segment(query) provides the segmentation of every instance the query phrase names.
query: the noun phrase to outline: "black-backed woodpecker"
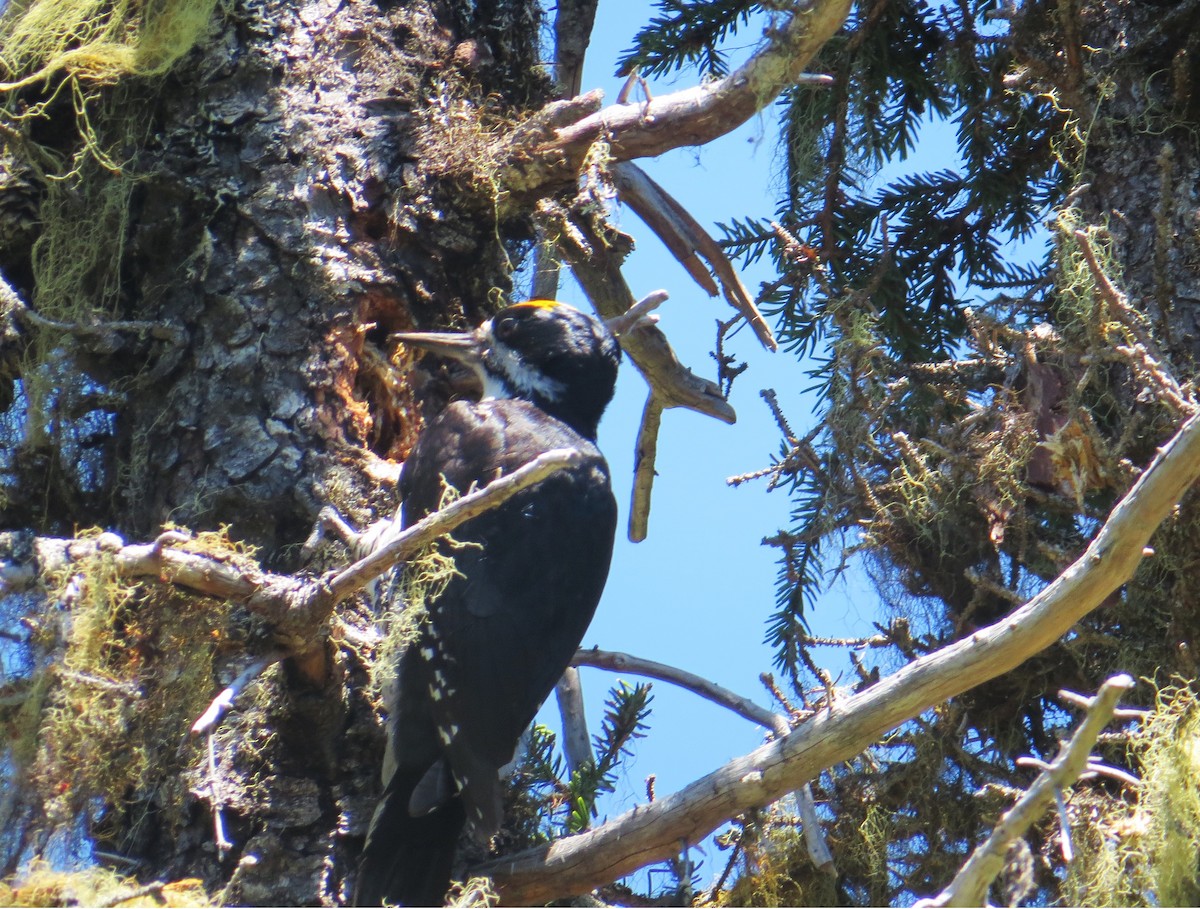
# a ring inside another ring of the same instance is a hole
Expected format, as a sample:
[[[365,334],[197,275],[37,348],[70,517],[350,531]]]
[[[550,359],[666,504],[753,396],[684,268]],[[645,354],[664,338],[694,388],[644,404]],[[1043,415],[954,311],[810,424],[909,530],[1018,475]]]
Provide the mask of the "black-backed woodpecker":
[[[549,301],[531,301],[506,307],[472,333],[400,333],[401,341],[466,363],[483,382],[482,400],[453,402],[425,428],[403,468],[400,482],[402,524],[407,527],[438,508],[445,482],[462,492],[513,471],[547,450],[573,447],[585,455],[581,465],[555,474],[492,510],[463,524],[454,532],[456,577],[428,607],[428,617],[401,658],[389,719],[383,794],[367,835],[355,898],[358,905],[443,905],[456,847],[464,826],[485,843],[502,821],[500,768],[512,761],[518,740],[568,665],[589,625],[607,577],[617,521],[607,464],[595,444],[598,423],[613,394],[621,352],[603,322],[569,306]]]

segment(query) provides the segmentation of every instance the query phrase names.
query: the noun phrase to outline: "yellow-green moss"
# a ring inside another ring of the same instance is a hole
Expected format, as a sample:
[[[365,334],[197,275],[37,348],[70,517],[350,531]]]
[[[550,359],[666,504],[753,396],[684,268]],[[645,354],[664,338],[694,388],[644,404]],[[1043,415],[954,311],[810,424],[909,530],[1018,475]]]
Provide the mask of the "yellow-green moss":
[[[81,805],[101,799],[115,819],[153,803],[168,825],[181,822],[186,792],[176,773],[192,755],[187,745],[189,728],[219,688],[213,669],[214,656],[225,646],[240,647],[227,603],[183,594],[161,583],[129,584],[118,577],[111,555],[103,553],[73,566],[74,572],[60,579],[56,598],[62,602],[65,644],[61,661],[48,667],[36,681],[37,698],[26,701],[42,709],[37,715],[32,708],[25,710],[26,730],[36,728],[36,759],[27,764],[50,816],[72,816]],[[249,560],[247,548],[232,544],[224,530],[198,535],[189,547],[232,561]],[[33,748],[28,742],[19,749],[28,759]]]
[[[393,592],[377,620],[382,636],[369,665],[371,693],[378,698],[390,688],[395,679],[399,655],[414,641],[421,622],[427,618],[427,607],[441,595],[457,573],[453,556],[446,551],[460,545],[447,535],[444,546],[430,545],[403,565]],[[444,508],[459,498],[459,493],[443,480],[444,486],[438,509]],[[389,583],[385,577],[380,583]]]
[[[1130,753],[1136,757],[1143,785],[1129,801],[1119,797],[1085,798],[1072,832],[1076,849],[1076,859],[1069,867],[1063,890],[1066,904],[1086,906],[1200,906],[1200,705],[1193,689],[1181,686],[1160,691],[1155,709],[1131,740]]]
[[[13,3],[0,21],[0,70],[6,79],[0,91],[61,76],[93,82],[111,82],[128,75],[149,77],[163,75],[204,36],[219,0],[35,0],[23,3]]]
[[[44,864],[35,864],[33,868],[6,882],[0,882],[0,905],[19,907],[79,906],[143,907],[215,906],[198,879],[187,879],[159,884],[146,885],[99,867],[73,872],[54,871]]]

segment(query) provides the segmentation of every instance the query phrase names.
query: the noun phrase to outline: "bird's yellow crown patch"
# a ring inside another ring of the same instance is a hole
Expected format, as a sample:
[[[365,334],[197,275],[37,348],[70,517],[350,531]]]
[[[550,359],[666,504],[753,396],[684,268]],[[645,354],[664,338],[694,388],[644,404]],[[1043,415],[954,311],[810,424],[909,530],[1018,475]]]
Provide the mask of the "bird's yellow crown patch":
[[[540,299],[536,299],[514,304],[514,307],[531,307],[545,309],[552,309],[564,305],[555,300]]]

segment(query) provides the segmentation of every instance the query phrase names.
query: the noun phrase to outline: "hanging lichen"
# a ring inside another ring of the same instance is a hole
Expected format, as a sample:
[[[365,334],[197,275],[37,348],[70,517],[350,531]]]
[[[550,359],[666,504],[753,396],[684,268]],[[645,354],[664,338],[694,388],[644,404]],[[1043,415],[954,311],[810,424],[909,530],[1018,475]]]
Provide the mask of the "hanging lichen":
[[[0,45],[5,49],[0,57],[0,72],[5,76],[0,91],[9,91],[60,77],[104,84],[129,75],[148,77],[161,76],[198,42],[208,27],[219,0],[67,0],[36,0],[25,3],[13,3],[0,21]]]
[[[183,823],[187,793],[178,771],[195,757],[187,732],[219,688],[213,662],[224,651],[242,652],[251,627],[234,619],[226,603],[185,595],[161,584],[129,584],[119,577],[111,555],[103,553],[74,565],[70,572],[57,579],[58,586],[35,625],[48,654],[61,650],[61,660],[43,663],[20,710],[5,718],[15,758],[26,763],[48,818],[70,818],[83,808],[93,816],[94,835],[123,828],[130,812],[154,810],[168,827]],[[198,535],[183,547],[215,554],[228,561],[251,558],[246,548],[232,544],[224,530]],[[65,638],[65,648],[54,642]]]
[[[1200,904],[1200,735],[1200,709],[1195,692],[1188,686],[1161,689],[1155,708],[1129,740],[1129,751],[1140,771],[1141,785],[1120,795],[1085,791],[1075,803],[1078,807],[1072,833],[1076,849],[1075,859],[1068,867],[1064,899],[1067,904],[1086,906],[1191,906]]]

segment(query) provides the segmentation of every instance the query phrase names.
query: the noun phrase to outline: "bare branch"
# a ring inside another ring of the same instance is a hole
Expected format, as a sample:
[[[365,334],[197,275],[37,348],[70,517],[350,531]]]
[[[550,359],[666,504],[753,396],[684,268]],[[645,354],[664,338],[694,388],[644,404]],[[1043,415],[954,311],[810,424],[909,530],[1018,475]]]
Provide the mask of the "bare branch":
[[[590,741],[584,708],[584,703],[581,680],[577,669],[569,666],[564,672],[556,687],[556,694],[562,721],[563,737],[563,748],[567,761],[568,772],[573,773],[592,757]]]
[[[588,666],[616,672],[627,672],[665,681],[679,686],[730,710],[755,724],[765,727],[780,735],[788,735],[789,727],[786,719],[723,687],[686,670],[619,652],[580,648],[572,659],[573,666]]]
[[[832,853],[825,838],[823,829],[816,811],[815,801],[810,783],[806,783],[801,787],[793,791],[802,823],[802,832],[809,857],[817,869],[826,874],[837,875],[837,870]]]
[[[819,85],[828,84],[819,77],[802,79],[805,67],[843,23],[850,9],[850,0],[810,0],[794,4],[794,10],[782,25],[769,30],[766,43],[746,63],[722,79],[638,103],[608,106],[570,126],[558,129],[556,138],[538,151],[559,153],[578,166],[594,141],[603,137],[608,142],[612,158],[619,161],[661,154],[671,149],[689,145],[702,145],[737,128],[774,100],[786,88],[801,81]]]
[[[148,321],[96,320],[85,322],[65,322],[47,318],[30,308],[4,277],[0,275],[0,306],[4,307],[27,324],[65,334],[105,338],[116,332],[142,333],[159,340],[168,341],[178,346],[187,342],[187,335],[183,327],[162,321]]]
[[[517,470],[490,483],[482,489],[467,494],[396,535],[383,546],[330,578],[327,587],[333,604],[364,588],[372,580],[421,548],[453,530],[466,521],[496,507],[517,493],[561,470],[577,466],[582,462],[583,455],[575,449],[557,449],[541,454]]]
[[[1062,790],[1073,783],[1087,766],[1089,754],[1104,726],[1112,719],[1113,711],[1120,696],[1135,684],[1130,676],[1120,675],[1106,681],[1088,708],[1086,716],[1069,742],[1062,747],[1053,762],[1047,766],[1016,804],[1003,815],[986,841],[976,848],[950,884],[938,895],[916,905],[927,907],[984,905],[989,885],[1003,869],[1008,847],[1042,816],[1051,803],[1061,798]],[[1060,807],[1061,822],[1067,828],[1065,813]]]
[[[679,838],[695,841],[747,807],[766,804],[817,776],[824,769],[859,753],[883,734],[938,703],[1012,669],[1053,643],[1129,578],[1141,560],[1148,539],[1200,476],[1200,418],[1193,417],[1177,432],[1115,508],[1086,551],[1061,576],[1025,605],[996,623],[912,663],[857,694],[840,698],[793,732],[732,761],[670,796],[637,808],[594,830],[483,864],[473,871],[492,875],[507,903],[529,904],[584,891],[674,854]]]
[[[652,490],[656,469],[657,443],[663,409],[662,401],[651,391],[646,402],[641,421],[635,449],[635,463],[628,536],[632,542],[641,542],[648,534],[648,525]]]
[[[778,345],[772,333],[721,247],[683,206],[633,162],[617,162],[610,167],[611,176],[620,196],[659,237],[698,284],[711,296],[716,296],[719,290],[699,257],[703,258],[716,275],[726,299],[747,321],[764,347],[774,352]]]
[[[232,707],[234,702],[250,683],[260,676],[266,669],[285,658],[287,654],[281,651],[273,651],[253,661],[240,673],[216,696],[210,705],[192,726],[190,732],[194,735],[212,733]]]
[[[643,324],[651,325],[656,324],[657,316],[651,314],[653,310],[659,307],[670,296],[666,290],[661,289],[651,292],[638,301],[625,312],[618,316],[606,320],[609,330],[619,339],[629,332]]]
[[[171,531],[152,544],[126,544],[117,534],[105,533],[94,539],[74,540],[39,538],[35,543],[36,556],[45,571],[104,552],[111,556],[117,573],[124,578],[155,578],[209,596],[241,603],[250,611],[269,620],[276,635],[294,655],[308,652],[314,645],[317,632],[337,603],[367,586],[375,577],[470,519],[496,506],[555,472],[578,464],[583,455],[572,449],[560,449],[544,453],[516,471],[466,495],[390,538],[383,546],[343,570],[315,579],[267,573],[246,559],[235,561],[227,556],[168,548],[164,544],[182,542],[188,538]]]

